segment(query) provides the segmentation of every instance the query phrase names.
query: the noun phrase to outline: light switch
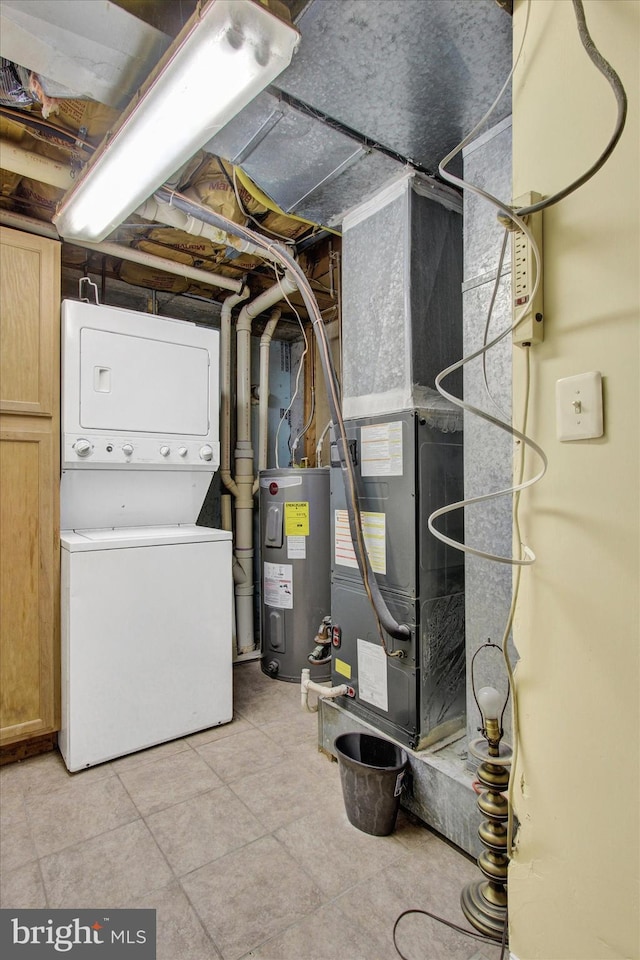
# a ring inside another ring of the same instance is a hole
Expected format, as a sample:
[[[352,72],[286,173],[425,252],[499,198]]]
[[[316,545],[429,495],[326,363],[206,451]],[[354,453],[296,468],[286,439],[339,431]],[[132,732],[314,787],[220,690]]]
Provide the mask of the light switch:
[[[600,372],[593,371],[587,373],[560,379],[556,382],[556,412],[557,436],[560,441],[570,441],[597,438],[603,436],[602,378]]]

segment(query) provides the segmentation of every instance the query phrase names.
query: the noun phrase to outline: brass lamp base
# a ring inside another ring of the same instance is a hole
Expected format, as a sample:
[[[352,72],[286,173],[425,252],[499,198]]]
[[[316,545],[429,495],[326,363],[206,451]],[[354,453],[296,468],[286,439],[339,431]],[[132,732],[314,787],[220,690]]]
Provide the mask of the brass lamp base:
[[[492,903],[485,896],[482,889],[488,886],[488,881],[478,881],[467,884],[462,890],[460,902],[461,908],[466,918],[472,926],[485,936],[500,941],[502,940],[507,916],[507,906]]]
[[[504,938],[507,919],[507,879],[508,865],[506,824],[509,813],[509,805],[504,793],[508,786],[509,776],[507,768],[511,763],[512,753],[510,746],[503,742],[492,744],[480,739],[471,742],[469,749],[473,756],[482,761],[478,769],[477,776],[483,790],[477,801],[478,808],[486,818],[480,825],[478,833],[484,848],[478,859],[478,865],[486,879],[467,884],[462,891],[460,901],[461,908],[466,918],[472,926],[485,936],[499,941]]]

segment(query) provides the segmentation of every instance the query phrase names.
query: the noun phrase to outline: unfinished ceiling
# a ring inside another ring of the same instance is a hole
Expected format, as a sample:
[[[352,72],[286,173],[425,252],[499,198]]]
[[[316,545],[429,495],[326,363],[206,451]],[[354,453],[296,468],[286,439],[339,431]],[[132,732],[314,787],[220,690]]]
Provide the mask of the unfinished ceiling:
[[[179,180],[179,189],[191,188],[203,203],[268,235],[285,237],[296,247],[328,320],[336,316],[340,222],[344,214],[410,165],[436,177],[438,162],[477,121],[494,99],[509,70],[511,58],[511,19],[500,0],[265,0],[275,14],[294,20],[302,38],[291,66],[199,152]],[[15,213],[49,223],[74,174],[90,156],[195,8],[195,0],[91,0],[0,0],[0,50],[3,60],[0,106],[1,218]],[[247,282],[255,294],[274,282],[272,269],[250,257],[232,258],[223,246],[196,244],[182,233],[133,219],[109,238],[119,244]],[[64,243],[63,254],[67,282],[88,269],[98,274],[155,294],[222,301],[228,290]],[[508,95],[493,118],[498,121],[510,112]],[[32,154],[30,167],[24,166],[26,152]]]

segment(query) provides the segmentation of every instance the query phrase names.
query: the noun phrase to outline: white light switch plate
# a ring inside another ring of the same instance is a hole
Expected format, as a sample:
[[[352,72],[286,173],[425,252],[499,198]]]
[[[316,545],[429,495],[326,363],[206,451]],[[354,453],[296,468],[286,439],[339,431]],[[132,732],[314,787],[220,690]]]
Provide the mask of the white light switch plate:
[[[588,373],[560,379],[556,383],[556,414],[557,434],[559,441],[568,441],[597,438],[603,436],[602,378],[600,372],[593,371]]]

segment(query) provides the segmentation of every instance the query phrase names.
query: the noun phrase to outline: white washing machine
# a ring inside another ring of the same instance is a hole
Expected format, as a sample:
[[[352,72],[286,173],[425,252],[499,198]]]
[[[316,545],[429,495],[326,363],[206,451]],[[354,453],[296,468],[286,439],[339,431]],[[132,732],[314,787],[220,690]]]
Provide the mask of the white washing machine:
[[[218,423],[218,333],[214,330],[145,314],[66,300],[63,304],[63,469],[61,485],[62,673],[62,721],[58,744],[68,769],[73,771],[232,720],[232,564],[231,533],[194,524],[219,460]]]

